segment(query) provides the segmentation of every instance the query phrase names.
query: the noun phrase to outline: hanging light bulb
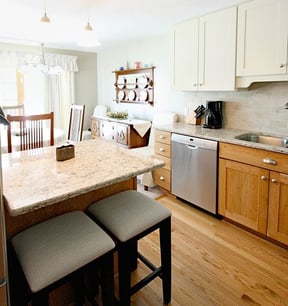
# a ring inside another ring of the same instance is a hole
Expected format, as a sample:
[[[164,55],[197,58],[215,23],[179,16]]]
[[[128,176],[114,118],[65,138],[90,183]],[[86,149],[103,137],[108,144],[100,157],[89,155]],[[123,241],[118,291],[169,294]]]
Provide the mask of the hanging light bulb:
[[[46,0],[44,0],[44,14],[41,19],[40,21],[44,23],[49,23],[50,21],[49,17],[47,16],[46,9]]]

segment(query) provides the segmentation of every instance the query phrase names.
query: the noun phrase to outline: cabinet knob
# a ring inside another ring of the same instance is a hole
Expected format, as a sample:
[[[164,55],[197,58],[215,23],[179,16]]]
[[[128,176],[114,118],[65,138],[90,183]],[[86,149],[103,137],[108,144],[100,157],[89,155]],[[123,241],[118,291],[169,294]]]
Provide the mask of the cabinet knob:
[[[277,165],[277,161],[273,159],[268,158],[264,158],[263,161],[264,163],[272,165]]]
[[[268,180],[267,179],[267,177],[265,176],[261,176],[261,180],[264,181]]]
[[[166,138],[162,135],[160,135],[159,137],[160,139],[164,139]]]
[[[162,182],[163,181],[165,180],[164,176],[160,176],[159,178]]]
[[[271,179],[271,183],[277,183],[277,180],[275,179]]]
[[[165,150],[165,149],[161,147],[159,150],[160,152],[164,152]]]
[[[197,83],[194,83],[193,86],[196,87],[197,85]]]
[[[285,65],[284,64],[280,64],[280,68],[283,68]]]

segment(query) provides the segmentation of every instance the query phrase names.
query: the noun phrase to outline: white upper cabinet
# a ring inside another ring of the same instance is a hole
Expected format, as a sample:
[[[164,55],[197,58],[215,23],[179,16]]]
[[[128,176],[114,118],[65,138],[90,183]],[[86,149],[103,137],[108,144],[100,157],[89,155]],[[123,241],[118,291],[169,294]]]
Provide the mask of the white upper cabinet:
[[[283,80],[287,79],[287,48],[288,20],[287,16],[288,12],[288,0],[255,0],[250,2],[245,3],[238,6],[238,24],[237,47],[237,77],[240,77],[236,84],[247,86],[253,81]],[[242,80],[241,77],[248,77],[248,78]]]
[[[197,90],[198,76],[198,25],[199,21],[198,18],[181,23],[175,26],[173,33],[173,49],[174,53],[173,58],[173,84],[176,89],[183,90]]]
[[[235,89],[236,42],[236,19],[237,11],[236,6],[176,25],[173,32],[173,84],[175,89],[191,91],[227,91]]]

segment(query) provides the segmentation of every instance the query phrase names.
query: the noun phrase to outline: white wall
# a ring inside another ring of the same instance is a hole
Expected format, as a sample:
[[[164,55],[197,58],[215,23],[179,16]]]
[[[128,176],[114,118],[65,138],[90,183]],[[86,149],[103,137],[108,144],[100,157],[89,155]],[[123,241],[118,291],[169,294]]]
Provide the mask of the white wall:
[[[206,105],[206,100],[221,100],[225,101],[225,126],[231,128],[237,128],[249,130],[254,130],[288,135],[288,110],[284,110],[284,105],[288,100],[288,82],[268,83],[253,84],[248,90],[244,90],[233,92],[184,92],[171,90],[171,44],[170,35],[168,34],[155,39],[125,43],[106,49],[99,50],[98,55],[98,103],[107,105],[114,110],[128,110],[129,115],[143,119],[152,119],[153,110],[164,109],[177,112],[182,121],[187,114],[189,106],[192,109],[200,104]],[[132,64],[138,60],[145,64],[151,64],[157,67],[154,72],[155,82],[155,103],[154,108],[149,105],[145,106],[141,105],[122,104],[120,105],[112,101],[115,97],[115,92],[114,85],[115,81],[113,71],[121,66],[125,67],[127,61]]]

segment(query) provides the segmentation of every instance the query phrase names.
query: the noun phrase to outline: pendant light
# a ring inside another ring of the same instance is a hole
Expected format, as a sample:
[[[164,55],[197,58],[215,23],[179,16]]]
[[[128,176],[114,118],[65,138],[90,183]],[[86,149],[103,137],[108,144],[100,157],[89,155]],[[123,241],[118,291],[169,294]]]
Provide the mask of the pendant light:
[[[87,0],[87,23],[84,28],[84,31],[93,31],[93,29],[90,24],[90,9],[89,0]]]
[[[89,0],[87,0],[87,23],[84,27],[84,30],[79,41],[78,40],[78,45],[82,47],[98,47],[100,44],[96,38],[95,39],[95,34],[91,25],[90,24],[90,13]]]
[[[46,0],[44,0],[44,14],[41,19],[40,21],[43,23],[49,23],[50,21],[49,17],[47,16],[46,9]]]

